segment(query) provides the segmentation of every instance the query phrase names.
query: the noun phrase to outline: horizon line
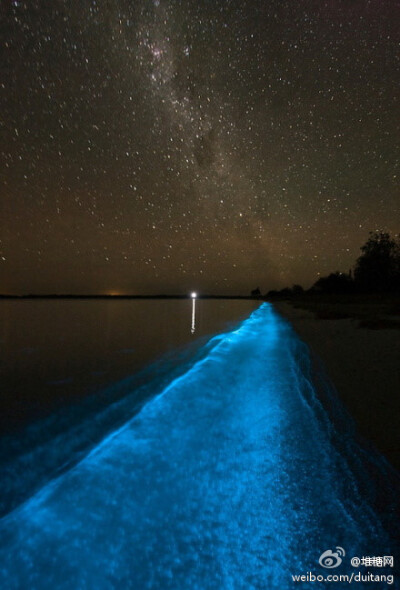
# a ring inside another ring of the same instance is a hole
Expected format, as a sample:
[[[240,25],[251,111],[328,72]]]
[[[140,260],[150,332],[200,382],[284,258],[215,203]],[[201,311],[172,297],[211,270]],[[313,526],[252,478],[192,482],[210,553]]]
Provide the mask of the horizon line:
[[[114,299],[124,299],[145,298],[149,299],[154,298],[189,299],[192,299],[192,293],[182,294],[165,294],[161,293],[157,294],[83,294],[53,293],[43,294],[29,293],[27,294],[0,294],[0,298],[6,298],[19,299],[23,298],[27,299],[32,298],[101,298]],[[197,294],[197,299],[206,298],[229,298],[256,299],[263,296],[257,296],[233,294],[215,294],[205,293],[203,294]]]

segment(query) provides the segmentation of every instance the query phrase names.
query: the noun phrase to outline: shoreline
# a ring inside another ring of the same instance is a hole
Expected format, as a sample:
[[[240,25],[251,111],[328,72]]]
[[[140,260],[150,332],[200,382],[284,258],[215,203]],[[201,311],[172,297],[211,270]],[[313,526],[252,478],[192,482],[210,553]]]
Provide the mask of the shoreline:
[[[397,470],[400,470],[400,446],[396,419],[400,414],[400,374],[398,362],[400,355],[400,342],[397,330],[389,329],[371,329],[359,327],[359,320],[354,318],[336,319],[318,319],[311,310],[297,308],[286,302],[273,302],[274,307],[278,313],[288,320],[297,334],[309,347],[314,355],[322,361],[327,373],[335,388],[341,401],[354,420],[360,435],[375,446]]]

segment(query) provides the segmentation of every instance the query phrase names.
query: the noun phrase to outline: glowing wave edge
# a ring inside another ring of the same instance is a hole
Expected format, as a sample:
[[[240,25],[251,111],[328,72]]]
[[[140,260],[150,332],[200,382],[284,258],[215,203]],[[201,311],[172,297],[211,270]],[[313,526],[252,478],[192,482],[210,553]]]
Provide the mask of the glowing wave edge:
[[[388,555],[393,550],[386,526],[391,519],[398,480],[382,457],[358,444],[352,425],[336,400],[335,393],[321,372],[317,373],[318,389],[308,349],[297,337],[289,325],[268,304],[262,304],[238,329],[214,338],[208,345],[208,355],[175,380],[116,431],[110,434],[74,467],[51,482],[0,521],[0,587],[8,590],[149,589],[292,589],[290,574],[320,570],[317,560],[324,550],[338,546],[345,548],[347,556]],[[341,574],[352,570],[348,560],[340,569]]]

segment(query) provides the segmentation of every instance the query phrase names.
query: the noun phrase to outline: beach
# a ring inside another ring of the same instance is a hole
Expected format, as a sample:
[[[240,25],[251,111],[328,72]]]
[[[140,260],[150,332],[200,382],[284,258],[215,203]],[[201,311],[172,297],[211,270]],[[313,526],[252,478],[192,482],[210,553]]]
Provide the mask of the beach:
[[[305,572],[318,572],[317,589],[331,566],[332,547],[342,580],[351,580],[355,571],[349,558],[366,554],[394,556],[397,529],[393,517],[399,492],[394,472],[380,455],[375,463],[353,436],[353,430],[322,374],[315,370],[316,386],[308,351],[285,319],[269,304],[264,303],[232,330],[218,335],[209,340],[201,357],[135,413],[127,410],[124,423],[100,440],[80,461],[41,487],[0,521],[0,588],[46,590],[65,588],[111,590],[127,588],[175,590],[264,589],[293,590]],[[319,401],[325,395],[342,428],[335,428]],[[379,580],[393,582],[392,570],[386,569]]]
[[[341,319],[321,319],[312,311],[299,307],[287,302],[278,302],[274,304],[276,310],[289,321],[300,338],[310,347],[313,357],[321,360],[329,377],[337,391],[339,398],[355,421],[360,435],[374,445],[396,469],[400,469],[399,439],[397,421],[400,411],[400,373],[399,369],[400,347],[399,330],[387,327],[372,329],[362,327],[362,321],[356,317],[345,317]]]

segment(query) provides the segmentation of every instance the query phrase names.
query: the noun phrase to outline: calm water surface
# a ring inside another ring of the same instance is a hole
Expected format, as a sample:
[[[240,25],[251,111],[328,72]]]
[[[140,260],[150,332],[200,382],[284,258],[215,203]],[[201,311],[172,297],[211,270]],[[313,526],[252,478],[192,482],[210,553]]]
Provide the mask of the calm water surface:
[[[253,301],[215,300],[196,300],[195,330],[192,334],[192,300],[123,300],[117,301],[69,300],[1,301],[0,308],[1,342],[1,428],[3,432],[9,432],[47,414],[123,377],[134,374],[148,364],[164,355],[191,344],[202,343],[206,336],[220,332],[247,316],[258,305]]]
[[[304,587],[328,588],[323,576],[333,573],[321,565],[322,556],[340,551],[337,574],[351,576],[360,571],[364,576],[356,588],[378,588],[365,577],[369,570],[386,578],[378,587],[394,587],[394,568],[353,568],[351,557],[395,555],[396,519],[399,478],[381,456],[362,444],[323,371],[312,365],[307,346],[301,342],[288,323],[266,302],[232,330],[211,338],[194,356],[184,370],[149,399],[147,385],[137,388],[129,378],[123,397],[110,385],[101,410],[87,412],[87,398],[82,398],[68,421],[56,422],[56,413],[26,429],[31,439],[25,450],[2,468],[0,496],[9,501],[0,520],[0,587],[9,590],[293,590],[298,587],[291,576],[313,572],[322,580]],[[186,340],[191,308],[175,302],[160,305],[158,317],[149,301],[147,322],[154,328],[156,318],[165,322],[166,341],[156,354],[167,347],[169,326],[175,326],[175,345]],[[202,306],[203,330],[208,331],[206,317],[214,310],[213,328],[243,311],[244,306],[207,303]],[[104,355],[131,348],[112,329],[104,352],[92,338],[107,333],[105,324],[96,327],[99,315],[93,314],[91,351],[100,349]],[[126,336],[129,302],[123,314],[111,316]],[[139,413],[134,407],[144,386],[144,402]],[[165,365],[156,363],[147,375],[154,376]],[[76,341],[84,342],[84,330]]]
[[[121,300],[115,301],[95,300],[21,300],[0,302],[0,341],[1,349],[0,380],[0,482],[0,514],[8,511],[61,470],[70,467],[104,436],[133,415],[171,379],[182,373],[205,352],[203,346],[211,336],[230,329],[250,314],[258,306],[257,302],[242,300],[196,300],[194,318],[192,300]]]

